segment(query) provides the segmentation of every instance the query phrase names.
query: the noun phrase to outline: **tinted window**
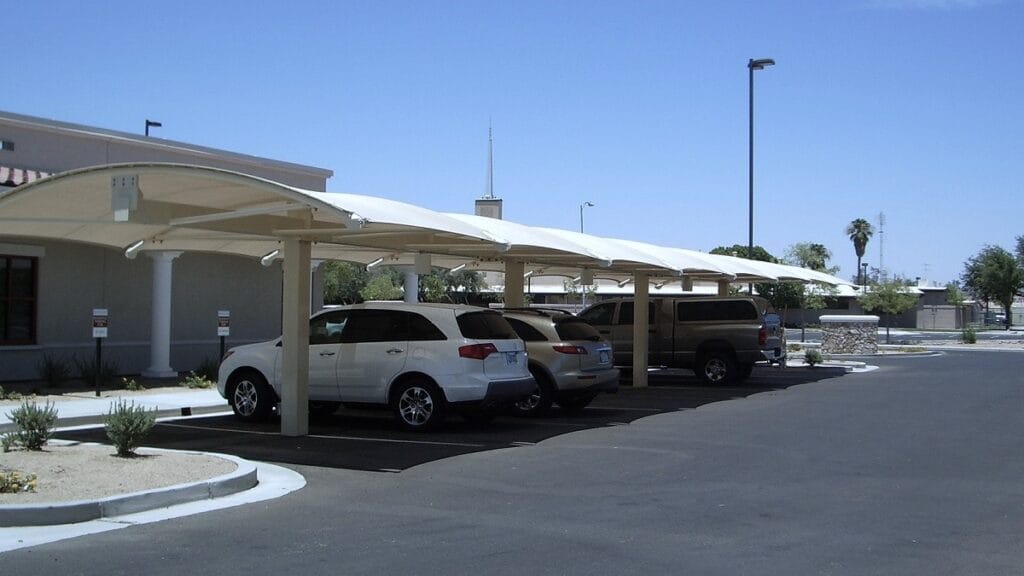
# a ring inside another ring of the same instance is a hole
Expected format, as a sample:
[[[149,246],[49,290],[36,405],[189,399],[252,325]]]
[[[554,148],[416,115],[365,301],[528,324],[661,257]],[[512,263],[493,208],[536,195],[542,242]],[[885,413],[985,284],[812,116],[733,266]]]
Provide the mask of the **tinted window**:
[[[602,340],[599,331],[585,321],[579,318],[567,318],[556,322],[555,327],[560,339],[568,341],[597,341]]]
[[[408,316],[404,312],[387,310],[353,310],[349,312],[349,317],[342,334],[342,342],[347,343],[370,342],[403,341],[408,340]]]
[[[457,321],[460,331],[465,338],[474,339],[515,339],[519,338],[506,320],[498,312],[482,311],[480,312],[470,312],[458,316]]]
[[[617,324],[621,325],[626,324],[633,324],[634,312],[634,302],[630,301],[621,303]],[[648,305],[648,323],[653,326],[654,320],[654,304],[649,302]]]
[[[682,302],[677,303],[677,317],[679,321],[716,321],[759,320],[757,311],[751,302],[744,300],[720,300],[716,301]]]
[[[408,316],[409,330],[409,340],[424,341],[446,340],[447,339],[443,332],[429,320],[418,313],[401,312]]]
[[[309,336],[311,345],[337,343],[341,343],[341,335],[346,323],[348,315],[348,311],[334,311],[318,315],[310,320],[310,327]]]
[[[37,258],[6,256],[0,255],[0,344],[30,344],[35,341],[37,288]]]
[[[615,303],[606,303],[595,306],[582,312],[579,317],[593,325],[611,325],[614,313]]]
[[[515,318],[505,317],[505,319],[512,327],[520,339],[521,339],[527,342],[540,342],[547,341],[547,338],[538,330],[524,321]]]

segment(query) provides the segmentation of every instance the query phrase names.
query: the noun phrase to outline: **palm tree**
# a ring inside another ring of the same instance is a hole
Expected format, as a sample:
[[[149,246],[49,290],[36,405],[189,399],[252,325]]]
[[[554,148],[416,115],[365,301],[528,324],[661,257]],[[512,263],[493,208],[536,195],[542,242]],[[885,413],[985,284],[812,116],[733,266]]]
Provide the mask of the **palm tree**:
[[[868,241],[874,233],[872,225],[867,221],[861,218],[852,221],[846,228],[846,233],[854,244],[855,250],[857,257],[857,266],[858,274],[861,278],[860,284],[863,285],[865,280],[862,275],[861,260],[865,252]]]

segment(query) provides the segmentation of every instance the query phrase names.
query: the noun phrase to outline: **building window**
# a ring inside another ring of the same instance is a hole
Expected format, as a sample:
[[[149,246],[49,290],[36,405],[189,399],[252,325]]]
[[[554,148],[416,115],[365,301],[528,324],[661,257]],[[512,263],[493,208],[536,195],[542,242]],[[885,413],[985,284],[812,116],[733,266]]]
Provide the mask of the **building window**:
[[[5,256],[0,254],[0,345],[15,345],[34,344],[36,339],[37,273],[38,259],[33,257]]]

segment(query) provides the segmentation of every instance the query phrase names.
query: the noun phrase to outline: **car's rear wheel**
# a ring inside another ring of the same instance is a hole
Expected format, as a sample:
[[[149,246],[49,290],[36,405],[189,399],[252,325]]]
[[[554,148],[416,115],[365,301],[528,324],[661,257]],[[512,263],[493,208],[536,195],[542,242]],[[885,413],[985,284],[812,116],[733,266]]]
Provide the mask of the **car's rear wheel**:
[[[721,385],[730,384],[736,381],[739,375],[736,361],[735,361],[730,353],[726,351],[713,350],[703,354],[699,363],[697,371],[698,376],[707,383]]]
[[[513,412],[518,415],[525,416],[542,416],[548,412],[554,400],[554,387],[545,373],[538,368],[532,366],[528,369],[536,382],[536,386],[530,395],[513,404]]]
[[[268,418],[277,402],[275,394],[262,375],[254,370],[246,370],[238,373],[232,377],[230,390],[231,405],[236,417],[243,421],[250,422],[264,421]]]
[[[444,420],[446,409],[445,399],[439,388],[427,380],[418,379],[407,381],[398,385],[394,391],[392,404],[396,419],[400,426],[408,430],[427,430],[435,428]]]

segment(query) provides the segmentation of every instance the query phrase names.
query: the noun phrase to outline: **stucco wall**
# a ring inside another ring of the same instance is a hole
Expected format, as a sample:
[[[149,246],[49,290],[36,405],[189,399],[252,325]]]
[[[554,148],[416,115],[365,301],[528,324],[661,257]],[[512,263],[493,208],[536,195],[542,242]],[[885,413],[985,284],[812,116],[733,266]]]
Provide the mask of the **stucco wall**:
[[[91,313],[95,307],[109,310],[109,337],[103,341],[104,360],[115,360],[122,373],[138,373],[148,367],[150,359],[151,292],[153,260],[143,254],[130,261],[121,252],[100,247],[60,242],[19,242],[15,239],[0,237],[0,243],[41,248],[45,253],[39,260],[37,322],[37,345],[0,347],[0,381],[35,379],[37,362],[46,354],[70,360],[75,355],[82,359],[93,359],[95,344],[92,336]],[[215,359],[219,353],[219,339],[216,334],[216,312],[224,309],[231,310],[231,336],[227,339],[228,345],[265,340],[281,335],[281,266],[262,267],[256,259],[185,252],[173,262],[171,367],[184,372],[195,369],[207,357]]]

